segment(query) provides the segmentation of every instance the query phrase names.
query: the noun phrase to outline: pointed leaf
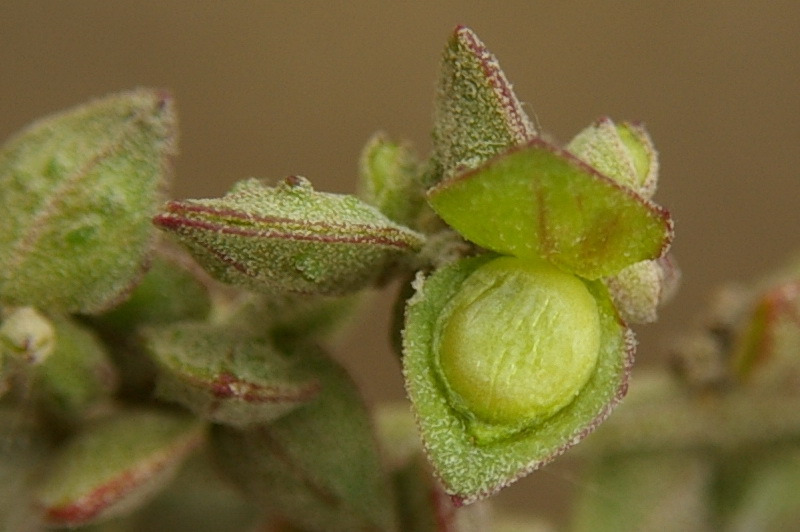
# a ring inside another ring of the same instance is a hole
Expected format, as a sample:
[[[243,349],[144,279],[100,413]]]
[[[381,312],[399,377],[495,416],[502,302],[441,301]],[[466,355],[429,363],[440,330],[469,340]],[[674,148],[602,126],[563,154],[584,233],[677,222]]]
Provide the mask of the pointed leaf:
[[[477,169],[440,184],[428,192],[429,203],[440,216],[467,239],[490,250],[505,254],[533,259],[542,258],[567,271],[589,279],[612,275],[635,262],[657,258],[666,252],[672,239],[672,222],[668,212],[598,173],[568,153],[537,138],[494,159]]]
[[[316,192],[305,178],[289,177],[276,187],[268,187],[255,179],[241,181],[225,196],[217,199],[170,202],[154,221],[161,228],[176,234],[203,266],[213,275],[221,280],[259,291],[274,293],[344,294],[364,287],[376,279],[383,269],[406,254],[419,250],[425,240],[422,235],[391,221],[374,208],[354,197]]]
[[[355,386],[345,371],[314,346],[301,346],[292,354],[320,379],[323,390],[317,399],[270,424],[243,431],[224,426],[216,426],[212,435],[214,448],[224,470],[258,503],[284,517],[290,523],[304,530],[325,532],[382,531],[395,530],[393,505],[370,426],[370,420]]]
[[[182,404],[197,414],[209,420],[241,427],[271,421],[316,397],[320,390],[320,382],[294,360],[280,353],[268,339],[245,334],[234,327],[184,322],[168,326],[148,328],[144,333],[147,346],[159,369],[157,393],[162,397]]]
[[[52,525],[75,526],[89,523],[133,510],[167,482],[188,453],[201,442],[203,434],[202,425],[190,418],[171,414],[144,411],[120,414],[91,426],[61,449],[39,488],[36,501],[47,522]]]
[[[437,177],[446,180],[466,169],[475,168],[487,160],[513,146],[527,141],[536,134],[535,128],[526,114],[494,56],[470,29],[461,26],[456,29],[444,51],[436,96],[433,137],[435,159],[441,167],[442,175]]]

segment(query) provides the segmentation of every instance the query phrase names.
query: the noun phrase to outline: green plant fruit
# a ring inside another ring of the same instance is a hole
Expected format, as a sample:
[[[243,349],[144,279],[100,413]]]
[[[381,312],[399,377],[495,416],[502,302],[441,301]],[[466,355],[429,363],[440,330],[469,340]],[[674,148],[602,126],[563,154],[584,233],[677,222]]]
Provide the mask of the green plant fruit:
[[[458,505],[482,499],[548,462],[585,437],[606,418],[625,393],[634,351],[634,337],[618,314],[602,281],[585,281],[540,262],[488,254],[451,263],[426,278],[419,276],[414,284],[416,292],[407,305],[403,335],[403,366],[405,381],[427,455],[446,491]]]
[[[459,410],[488,423],[513,424],[538,422],[551,416],[571,402],[587,382],[596,363],[600,339],[600,326],[595,300],[580,279],[549,266],[511,257],[502,257],[488,262],[471,274],[439,315],[434,340],[439,370],[450,395]]]

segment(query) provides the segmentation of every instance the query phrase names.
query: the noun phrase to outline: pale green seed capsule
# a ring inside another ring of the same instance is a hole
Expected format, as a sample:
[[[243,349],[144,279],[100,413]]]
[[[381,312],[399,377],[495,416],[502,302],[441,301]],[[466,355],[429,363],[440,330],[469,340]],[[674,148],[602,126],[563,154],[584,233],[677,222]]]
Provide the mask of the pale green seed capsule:
[[[626,122],[615,124],[610,118],[602,118],[579,133],[567,146],[568,150],[603,174],[616,182],[632,189],[645,198],[651,198],[656,190],[658,175],[658,157],[652,141],[643,126]]]
[[[600,344],[600,323],[595,300],[580,279],[550,266],[510,257],[491,260],[472,274],[445,308],[439,318],[434,339],[434,348],[438,354],[438,369],[455,407],[470,417],[486,423],[520,426],[539,422],[552,416],[571,402],[588,381],[596,365]]]

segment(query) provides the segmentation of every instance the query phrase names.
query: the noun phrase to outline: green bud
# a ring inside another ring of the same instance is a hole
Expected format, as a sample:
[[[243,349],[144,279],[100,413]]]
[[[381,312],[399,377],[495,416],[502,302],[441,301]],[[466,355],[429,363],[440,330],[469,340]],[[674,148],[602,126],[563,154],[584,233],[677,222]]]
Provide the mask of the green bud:
[[[45,361],[54,351],[56,344],[56,331],[51,321],[32,307],[21,307],[8,310],[0,326],[0,357],[7,357],[31,365],[37,365]]]
[[[567,149],[579,158],[616,182],[632,189],[645,198],[651,198],[656,190],[658,177],[658,162],[657,153],[649,136],[643,126],[624,122],[616,125],[610,118],[603,118],[581,132],[567,145]]]
[[[75,422],[86,416],[95,407],[106,404],[111,395],[115,391],[118,380],[117,372],[109,357],[103,344],[91,330],[66,317],[54,317],[53,322],[58,340],[53,353],[44,363],[33,369],[34,391],[43,407],[51,414],[65,422]]]
[[[273,347],[269,339],[254,337],[229,326],[217,326],[201,323],[182,322],[171,326],[146,328],[144,332],[147,347],[159,369],[157,391],[162,398],[182,404],[205,419],[240,427],[271,421],[316,397],[320,390],[320,383],[294,360],[282,354]]]
[[[144,270],[143,264],[152,244],[154,235],[150,220],[157,208],[166,170],[167,157],[174,153],[175,118],[170,97],[162,92],[144,89],[110,96],[35,123],[7,143],[0,152],[0,211],[5,212],[0,221],[0,300],[11,305],[31,305],[54,311],[94,313],[111,306],[128,292]]]
[[[196,420],[172,414],[142,411],[122,413],[90,426],[61,448],[38,489],[36,502],[48,524],[72,527],[93,522],[129,512],[144,502],[170,480],[178,465],[202,441],[204,430]]]
[[[512,88],[495,57],[469,28],[458,26],[450,39],[443,55],[436,95],[433,136],[434,158],[440,166],[439,173],[433,180],[448,179],[469,169],[477,167],[508,148],[529,141],[536,133],[536,129],[524,111]]]
[[[660,257],[668,250],[673,236],[672,221],[668,212],[597,172],[568,153],[537,138],[522,146],[515,147],[478,168],[441,183],[428,191],[428,202],[444,220],[467,239],[483,247],[499,253],[534,260],[544,259],[565,271],[590,279],[613,275],[631,264]]]
[[[396,531],[395,515],[387,480],[382,469],[368,414],[356,387],[345,371],[314,346],[298,346],[290,354],[319,379],[322,388],[318,398],[271,423],[242,431],[228,426],[216,425],[212,433],[212,442],[216,457],[223,470],[257,503],[302,530],[321,530],[333,532],[349,532],[357,530]]]
[[[177,235],[204,267],[220,280],[260,291],[277,293],[344,294],[364,287],[375,280],[382,271],[407,254],[419,250],[425,240],[422,235],[392,222],[375,209],[354,197],[316,192],[305,178],[291,176],[275,187],[267,187],[255,178],[240,182],[225,196],[217,199],[170,202],[154,220],[158,226]]]
[[[406,309],[403,364],[407,390],[415,412],[427,455],[447,492],[459,504],[468,503],[487,496],[546,463],[586,436],[604,419],[625,393],[633,352],[633,337],[618,316],[602,283],[584,281],[537,261],[487,255],[458,261],[415,283],[417,291]]]
[[[677,288],[680,273],[674,261],[667,255],[658,259],[636,263],[627,267],[614,276],[605,279],[606,284],[613,299],[623,319],[631,323],[651,323],[657,320],[657,311],[660,306],[671,298]]]
[[[419,214],[425,205],[423,185],[420,180],[421,173],[418,162],[409,144],[392,142],[379,132],[370,139],[361,154],[359,175],[360,186],[359,194],[368,203],[376,207],[392,221],[410,227],[416,227]]]

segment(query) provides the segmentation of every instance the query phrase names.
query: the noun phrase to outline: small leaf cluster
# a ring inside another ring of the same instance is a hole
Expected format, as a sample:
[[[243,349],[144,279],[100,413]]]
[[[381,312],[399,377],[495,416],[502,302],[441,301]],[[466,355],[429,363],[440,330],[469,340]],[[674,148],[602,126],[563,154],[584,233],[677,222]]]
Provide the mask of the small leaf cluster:
[[[157,530],[195,506],[193,530],[213,530],[223,515],[225,531],[257,526],[276,531],[425,531],[486,529],[485,505],[471,505],[556,457],[594,430],[626,393],[635,343],[628,322],[650,322],[673,289],[678,272],[668,254],[674,231],[669,213],[652,201],[658,170],[656,152],[643,126],[601,119],[562,148],[545,139],[525,112],[493,55],[470,29],[458,27],[445,47],[435,102],[432,154],[421,161],[408,144],[378,134],[367,143],[360,160],[358,196],[317,192],[306,177],[241,180],[224,197],[165,201],[164,195],[176,146],[176,117],[170,95],[148,88],[112,95],[37,122],[10,140],[0,153],[0,275],[2,416],[20,416],[17,437],[32,440],[23,465],[3,464],[19,487],[3,518],[10,528],[83,527],[94,530]],[[363,293],[396,279],[402,283],[394,332],[415,424],[393,409],[372,417],[347,373],[327,353],[332,335],[349,321]]]

